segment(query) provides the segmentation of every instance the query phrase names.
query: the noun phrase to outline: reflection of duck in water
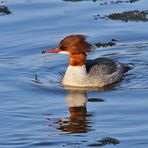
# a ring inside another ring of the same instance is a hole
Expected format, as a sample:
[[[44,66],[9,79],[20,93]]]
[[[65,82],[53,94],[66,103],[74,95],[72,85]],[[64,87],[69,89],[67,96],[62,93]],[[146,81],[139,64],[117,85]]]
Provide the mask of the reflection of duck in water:
[[[41,53],[66,53],[70,54],[70,63],[64,76],[62,82],[62,84],[66,86],[85,87],[102,87],[116,82],[122,79],[124,72],[126,72],[126,67],[122,64],[118,62],[111,59],[105,58],[99,58],[92,60],[86,60],[87,53],[91,52],[92,46],[92,45],[88,43],[83,35],[70,35],[72,36],[68,36],[62,40],[56,48],[51,50],[46,50]]]
[[[90,130],[88,125],[87,118],[87,113],[86,104],[87,100],[86,93],[81,91],[69,91],[67,96],[66,97],[66,101],[68,105],[70,114],[70,116],[66,122],[64,118],[64,120],[60,120],[59,125],[60,123],[60,128],[58,129],[65,131],[63,132],[75,133],[88,132],[86,131]]]

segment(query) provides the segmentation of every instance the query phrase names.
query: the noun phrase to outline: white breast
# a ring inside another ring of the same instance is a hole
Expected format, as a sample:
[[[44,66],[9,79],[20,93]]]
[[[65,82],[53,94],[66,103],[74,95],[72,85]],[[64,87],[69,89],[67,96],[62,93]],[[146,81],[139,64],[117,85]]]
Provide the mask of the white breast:
[[[63,78],[62,83],[63,85],[72,86],[82,86],[85,80],[87,75],[86,70],[86,69],[85,65],[81,66],[68,66],[67,70]]]

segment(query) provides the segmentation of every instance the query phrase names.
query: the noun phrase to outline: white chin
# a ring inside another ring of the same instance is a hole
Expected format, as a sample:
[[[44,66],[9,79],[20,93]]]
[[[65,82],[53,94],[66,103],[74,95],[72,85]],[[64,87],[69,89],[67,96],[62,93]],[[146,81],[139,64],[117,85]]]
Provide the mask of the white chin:
[[[61,51],[58,53],[63,54],[69,54],[69,52],[65,51]]]

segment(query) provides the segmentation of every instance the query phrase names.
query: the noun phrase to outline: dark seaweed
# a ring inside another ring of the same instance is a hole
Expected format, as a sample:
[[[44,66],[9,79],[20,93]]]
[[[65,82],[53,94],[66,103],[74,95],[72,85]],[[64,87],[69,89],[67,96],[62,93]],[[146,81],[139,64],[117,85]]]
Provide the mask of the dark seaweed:
[[[8,8],[9,7],[4,6],[0,6],[0,14],[4,14],[8,15],[12,13]]]
[[[104,137],[106,138],[102,138],[102,139],[97,141],[97,143],[89,144],[88,146],[96,147],[97,146],[98,147],[108,145],[112,145],[110,144],[115,145],[120,143],[120,141],[118,139],[109,137]]]
[[[89,97],[88,102],[105,102],[105,100],[100,98],[90,98]]]
[[[111,46],[111,47],[116,45],[116,42],[115,44],[114,40],[111,41],[103,43],[99,42],[96,42],[94,45],[99,48],[102,47],[106,47]]]
[[[95,15],[94,18],[95,20],[102,19],[109,19],[107,18],[114,20],[120,20],[125,22],[132,21],[138,22],[140,21],[144,22],[148,22],[148,10],[143,11],[135,10],[133,11],[129,11],[118,13],[114,13],[109,15],[103,16],[102,16],[99,14]]]
[[[109,19],[116,20],[121,20],[126,22],[131,21],[138,21],[136,22],[140,21],[147,22],[148,20],[148,10],[144,11],[134,10],[136,11],[130,11],[119,13],[117,13],[111,14],[107,16]]]

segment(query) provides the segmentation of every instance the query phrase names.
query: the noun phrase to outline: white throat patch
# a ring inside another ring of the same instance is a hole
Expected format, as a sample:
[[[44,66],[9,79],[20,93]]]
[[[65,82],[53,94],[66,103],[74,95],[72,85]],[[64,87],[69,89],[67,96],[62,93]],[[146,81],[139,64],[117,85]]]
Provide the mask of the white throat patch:
[[[69,52],[65,51],[61,51],[58,53],[63,54],[69,54]]]

